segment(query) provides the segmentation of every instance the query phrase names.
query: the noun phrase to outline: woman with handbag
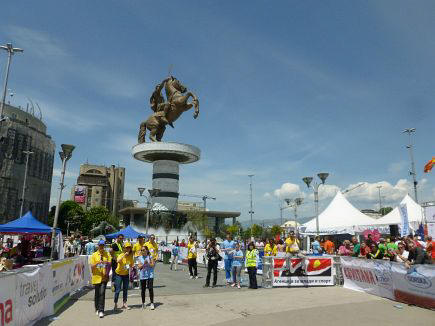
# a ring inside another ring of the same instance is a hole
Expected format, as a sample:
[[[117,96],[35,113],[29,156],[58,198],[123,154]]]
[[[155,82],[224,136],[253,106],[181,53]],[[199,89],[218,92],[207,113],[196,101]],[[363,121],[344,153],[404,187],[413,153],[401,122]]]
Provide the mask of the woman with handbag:
[[[214,239],[211,239],[209,244],[206,250],[206,254],[208,259],[207,270],[206,285],[205,283],[204,287],[209,287],[210,285],[210,280],[212,269],[213,271],[213,281],[212,288],[216,287],[217,279],[217,273],[218,261],[222,260],[222,258],[219,253],[219,249],[217,247],[216,243],[216,239],[212,238]]]

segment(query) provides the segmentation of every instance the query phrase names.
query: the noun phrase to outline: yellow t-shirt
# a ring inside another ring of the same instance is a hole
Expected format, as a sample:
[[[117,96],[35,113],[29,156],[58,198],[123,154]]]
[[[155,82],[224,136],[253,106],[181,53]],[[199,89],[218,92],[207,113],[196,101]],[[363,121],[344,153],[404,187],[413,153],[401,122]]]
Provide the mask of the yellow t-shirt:
[[[300,245],[299,240],[295,238],[293,241],[291,238],[287,238],[285,242],[286,244],[286,252],[289,253],[295,253],[299,251]]]
[[[128,275],[129,273],[129,269],[134,263],[133,259],[133,255],[131,255],[127,256],[123,254],[119,255],[118,258],[122,255],[122,257],[117,263],[117,267],[115,271],[117,275]]]
[[[92,270],[92,284],[100,284],[102,281],[103,275],[106,275],[108,277],[108,273],[106,274],[106,270],[108,272],[106,268],[106,264],[110,264],[112,259],[111,255],[106,251],[101,255],[99,251],[96,251],[96,252],[92,254],[90,260],[90,264],[93,265],[102,261],[103,261],[103,264],[99,265],[98,265],[94,268],[90,269]]]
[[[133,247],[133,251],[134,257],[138,257],[138,256],[142,255],[141,252],[142,248],[146,245],[145,244],[144,242],[142,245],[138,242],[136,243],[135,243]]]
[[[155,261],[157,261],[158,257],[158,245],[155,241],[154,245],[149,241],[144,244],[149,248],[150,253]]]
[[[187,248],[188,248],[188,257],[186,258],[191,259],[197,258],[197,255],[195,243],[192,243],[192,245],[189,241]]]
[[[277,254],[278,249],[276,245],[272,248],[270,244],[268,242],[264,248],[264,256],[276,256]]]

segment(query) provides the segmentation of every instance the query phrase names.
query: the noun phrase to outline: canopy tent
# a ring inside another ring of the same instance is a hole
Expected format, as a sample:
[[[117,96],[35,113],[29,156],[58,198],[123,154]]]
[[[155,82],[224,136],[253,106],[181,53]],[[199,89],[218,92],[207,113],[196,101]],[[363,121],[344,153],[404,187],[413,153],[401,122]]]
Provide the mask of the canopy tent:
[[[365,228],[361,226],[374,224],[372,223],[376,220],[364,214],[357,209],[345,198],[343,194],[339,190],[328,206],[323,212],[319,214],[319,233],[324,234],[355,234],[355,232],[360,232]],[[301,232],[312,234],[316,233],[316,218],[314,218],[301,226]]]
[[[120,231],[110,234],[106,235],[107,240],[108,239],[112,239],[117,237],[117,236],[122,234],[124,237],[125,238],[135,239],[136,238],[140,235],[146,237],[148,236],[144,234],[139,232],[135,231],[130,225],[125,228],[120,230]]]
[[[418,230],[419,224],[423,222],[424,218],[423,208],[418,204],[407,194],[399,204],[406,204],[408,216],[409,225],[411,230]],[[391,212],[384,216],[372,222],[371,226],[378,226],[401,225],[402,221],[399,209],[399,207],[395,207]]]
[[[34,217],[30,211],[23,216],[17,219],[12,221],[5,224],[0,225],[0,233],[17,234],[29,233],[44,234],[49,234],[53,231],[51,227],[41,222]],[[57,229],[57,233],[61,230]]]

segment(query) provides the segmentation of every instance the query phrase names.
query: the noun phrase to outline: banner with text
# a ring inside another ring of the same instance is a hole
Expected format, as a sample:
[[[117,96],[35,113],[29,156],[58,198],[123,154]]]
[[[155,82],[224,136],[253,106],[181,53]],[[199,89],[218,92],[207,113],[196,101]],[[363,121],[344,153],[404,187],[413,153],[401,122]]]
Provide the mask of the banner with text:
[[[7,275],[5,272],[4,274],[0,276],[0,325],[7,325],[9,326],[16,325],[16,313],[15,309],[16,305],[15,286],[16,274]]]

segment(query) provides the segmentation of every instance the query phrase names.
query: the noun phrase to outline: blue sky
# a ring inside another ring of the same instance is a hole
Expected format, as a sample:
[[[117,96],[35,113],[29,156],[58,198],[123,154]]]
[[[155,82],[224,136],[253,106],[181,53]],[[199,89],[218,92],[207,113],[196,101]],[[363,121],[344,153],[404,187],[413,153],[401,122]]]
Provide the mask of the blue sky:
[[[321,209],[327,205],[336,191],[364,181],[368,184],[348,194],[348,198],[357,208],[377,208],[378,202],[377,185],[381,184],[384,203],[395,206],[411,188],[406,136],[401,133],[404,128],[415,127],[415,153],[420,201],[435,200],[435,173],[423,175],[423,166],[435,154],[434,137],[435,113],[435,41],[433,37],[435,5],[433,1],[193,1],[186,2],[168,1],[81,1],[21,1],[2,4],[6,12],[0,24],[0,40],[23,48],[25,52],[13,58],[9,87],[14,94],[11,104],[26,106],[28,96],[41,106],[48,130],[58,146],[62,143],[72,143],[77,147],[69,164],[63,200],[68,197],[81,163],[116,164],[126,167],[126,198],[138,199],[137,186],[151,185],[151,167],[131,158],[130,149],[136,142],[138,126],[151,113],[147,100],[155,85],[167,76],[169,66],[173,65],[173,74],[200,98],[201,112],[198,121],[189,112],[176,121],[174,130],[168,130],[164,139],[198,146],[203,152],[199,163],[181,167],[180,192],[216,196],[217,200],[208,202],[209,209],[241,211],[243,220],[249,217],[249,174],[254,174],[254,210],[256,219],[278,218],[280,198],[308,197],[300,211],[302,216],[313,216],[312,199],[301,181],[301,177],[325,171],[331,174],[320,194]],[[56,155],[52,204],[58,191],[60,160]],[[3,77],[5,53],[0,56]]]

